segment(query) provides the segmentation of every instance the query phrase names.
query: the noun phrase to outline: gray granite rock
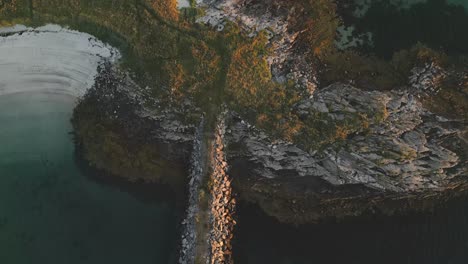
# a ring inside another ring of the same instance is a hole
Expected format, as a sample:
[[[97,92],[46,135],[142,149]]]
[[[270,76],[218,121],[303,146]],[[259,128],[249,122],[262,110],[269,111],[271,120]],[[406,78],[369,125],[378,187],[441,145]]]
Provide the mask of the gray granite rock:
[[[459,135],[467,130],[461,123],[458,127],[437,119],[435,115],[423,109],[422,104],[407,92],[401,91],[380,92],[376,91],[363,91],[347,85],[336,84],[317,92],[314,98],[303,102],[299,107],[303,113],[323,112],[332,120],[342,120],[359,113],[371,116],[376,113],[380,118],[370,118],[368,132],[349,135],[344,145],[338,146],[331,144],[320,151],[306,151],[288,142],[274,141],[263,132],[254,127],[250,127],[238,117],[233,116],[229,125],[231,133],[227,134],[228,148],[228,159],[245,160],[253,171],[254,178],[259,179],[289,178],[292,182],[299,177],[317,177],[335,185],[343,185],[360,184],[377,191],[388,191],[402,193],[432,189],[437,190],[444,189],[450,181],[466,177],[467,168],[455,151],[446,147],[447,140],[452,142],[462,141]]]
[[[259,32],[263,31],[267,34],[268,44],[272,50],[270,54],[266,59],[271,69],[272,79],[278,82],[283,83],[288,80],[293,80],[300,89],[312,95],[316,88],[318,82],[316,78],[316,70],[311,63],[306,61],[302,52],[297,51],[294,47],[297,37],[301,33],[291,29],[289,24],[290,18],[298,15],[295,9],[284,5],[279,1],[232,0],[199,0],[197,2],[198,6],[205,9],[205,15],[197,21],[211,26],[217,30],[223,30],[227,20],[235,23],[241,27],[248,36],[252,37],[256,36]]]

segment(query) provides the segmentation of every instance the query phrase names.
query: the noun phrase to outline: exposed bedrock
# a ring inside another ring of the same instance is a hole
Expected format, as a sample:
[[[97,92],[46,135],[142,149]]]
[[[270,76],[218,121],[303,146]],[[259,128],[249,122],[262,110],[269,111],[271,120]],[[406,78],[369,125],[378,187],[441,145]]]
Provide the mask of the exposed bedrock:
[[[229,113],[226,118],[225,153],[235,192],[244,200],[257,203],[269,214],[285,222],[298,223],[312,222],[329,217],[344,217],[375,211],[390,213],[413,210],[427,209],[455,196],[463,194],[466,188],[467,164],[467,131],[466,120],[449,120],[425,110],[418,98],[404,90],[384,91],[365,91],[339,83],[317,91],[313,98],[303,100],[293,108],[302,118],[317,119],[317,137],[308,141],[316,144],[309,145],[295,144],[271,138],[268,134],[245,122],[233,112]],[[78,140],[88,160],[98,167],[132,180],[172,182],[182,183],[186,180],[195,131],[194,120],[187,120],[184,108],[191,109],[190,105],[174,108],[153,106],[162,105],[157,101],[146,101],[144,92],[125,74],[106,65],[101,68],[94,86],[81,101],[75,111],[74,122]]]
[[[296,108],[303,116],[314,115],[330,122],[349,124],[355,121],[355,116],[366,116],[366,121],[362,128],[352,128],[342,139],[307,151],[300,147],[287,142],[273,140],[263,133],[232,114],[226,135],[228,153],[227,157],[233,179],[241,198],[258,203],[266,212],[277,217],[283,221],[297,223],[315,221],[324,217],[355,215],[368,211],[379,210],[389,213],[409,209],[423,209],[452,196],[460,194],[465,188],[467,172],[466,156],[467,152],[467,131],[465,122],[448,120],[430,113],[422,108],[421,103],[410,94],[402,91],[380,92],[363,91],[347,85],[336,84],[317,92],[312,99],[304,101]]]
[[[246,34],[252,37],[262,31],[266,32],[268,39],[268,47],[272,50],[269,56],[266,58],[271,70],[273,80],[280,82],[285,82],[288,80],[293,80],[297,86],[306,91],[311,95],[315,90],[317,85],[316,70],[312,63],[305,58],[304,54],[304,50],[298,48],[297,40],[304,29],[300,29],[294,26],[298,17],[303,15],[304,10],[297,10],[296,7],[291,7],[291,3],[276,0],[272,1],[244,0],[197,0],[198,6],[206,8],[205,15],[197,20],[198,22],[210,25],[220,31],[222,31],[227,21],[234,22],[242,28]]]

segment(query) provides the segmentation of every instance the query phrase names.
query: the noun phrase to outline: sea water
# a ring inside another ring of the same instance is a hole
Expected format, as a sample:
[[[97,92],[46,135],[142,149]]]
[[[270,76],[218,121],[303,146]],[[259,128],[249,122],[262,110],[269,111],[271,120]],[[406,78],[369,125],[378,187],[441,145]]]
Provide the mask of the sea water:
[[[72,141],[70,118],[76,99],[67,95],[44,92],[27,92],[0,96],[0,262],[7,264],[20,264],[43,263],[51,264],[106,263],[172,263],[177,244],[177,222],[174,208],[170,203],[162,202],[141,201],[130,194],[113,187],[99,184],[83,173],[76,164],[74,154],[74,145]]]

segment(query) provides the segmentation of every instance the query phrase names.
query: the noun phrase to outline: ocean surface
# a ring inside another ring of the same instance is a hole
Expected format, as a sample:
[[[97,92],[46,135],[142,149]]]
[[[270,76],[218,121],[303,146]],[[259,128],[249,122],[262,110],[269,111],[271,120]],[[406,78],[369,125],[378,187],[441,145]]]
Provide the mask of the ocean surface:
[[[468,54],[468,0],[353,0],[352,4],[343,4],[339,9],[346,26],[352,27],[354,34],[350,39],[356,37],[364,41],[364,51],[369,52],[388,59],[392,57],[393,53],[402,49],[408,49],[419,41],[434,49],[443,51],[449,54]]]
[[[42,92],[29,92],[0,96],[0,263],[11,264],[82,264],[127,263],[138,264],[173,263],[177,245],[177,221],[174,205],[169,202],[139,199],[131,194],[118,188],[98,183],[80,170],[75,161],[70,120],[75,98],[69,96]]]
[[[468,198],[451,202],[431,212],[397,216],[376,215],[310,225],[294,226],[282,224],[265,214],[256,206],[243,203],[238,208],[238,224],[234,233],[235,240],[233,248],[235,263],[244,264],[468,264]],[[352,26],[357,34],[370,35],[372,40],[364,50],[383,58],[391,58],[395,51],[406,49],[419,42],[452,55],[468,53],[468,0],[353,0],[348,3],[360,3],[365,11],[357,17],[349,14],[355,13],[355,6],[351,4],[340,14],[348,16],[343,19],[346,26]],[[348,42],[354,39],[350,36]]]
[[[72,140],[70,119],[75,99],[71,96],[35,91],[23,86],[28,92],[0,96],[0,263],[11,264],[108,264],[176,263],[178,238],[178,212],[172,201],[161,199],[141,199],[142,194],[137,195],[108,182],[99,180],[78,165]],[[430,213],[401,216],[373,216],[350,219],[337,223],[332,222],[296,227],[282,224],[267,216],[255,206],[240,204],[234,246],[235,264],[367,264],[468,264],[468,201],[460,199]],[[468,46],[468,17],[467,12],[468,0],[451,0],[452,6],[441,0],[426,0],[401,10],[385,1],[373,1],[365,15],[358,19],[348,18],[358,31],[372,33],[372,46],[368,50],[388,59],[397,50],[410,47],[419,40],[452,53],[466,53]],[[55,63],[49,65],[41,56],[33,66],[45,65],[52,69]],[[18,79],[13,74],[4,73],[14,79]]]
[[[415,214],[403,216],[372,216],[347,219],[340,222],[331,222],[299,226],[284,225],[261,212],[258,207],[244,204],[239,207],[239,218],[235,233],[235,241],[233,249],[235,256],[235,263],[246,264],[416,264],[468,264],[468,199],[452,202],[443,208],[438,208],[432,212]]]

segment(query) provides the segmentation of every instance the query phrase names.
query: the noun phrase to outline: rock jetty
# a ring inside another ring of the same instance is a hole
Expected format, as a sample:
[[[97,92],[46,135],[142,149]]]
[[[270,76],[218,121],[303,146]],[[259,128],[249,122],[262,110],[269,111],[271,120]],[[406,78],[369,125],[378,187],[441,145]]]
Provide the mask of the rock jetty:
[[[236,223],[234,217],[236,201],[233,195],[231,180],[227,173],[228,169],[228,165],[226,161],[224,139],[225,129],[225,112],[220,116],[215,133],[215,140],[213,146],[212,167],[213,171],[211,175],[211,193],[212,199],[210,204],[211,216],[211,230],[210,234],[211,256],[210,264],[229,264],[233,263],[232,256],[232,246],[231,242],[233,237],[233,230]]]
[[[202,234],[197,234],[196,230],[197,220],[197,215],[199,212],[199,192],[202,185],[204,173],[204,151],[203,142],[204,118],[202,118],[196,132],[193,147],[191,159],[189,180],[188,187],[188,202],[186,212],[186,216],[182,223],[181,249],[179,254],[179,264],[195,264],[197,239],[198,235],[204,235]]]

